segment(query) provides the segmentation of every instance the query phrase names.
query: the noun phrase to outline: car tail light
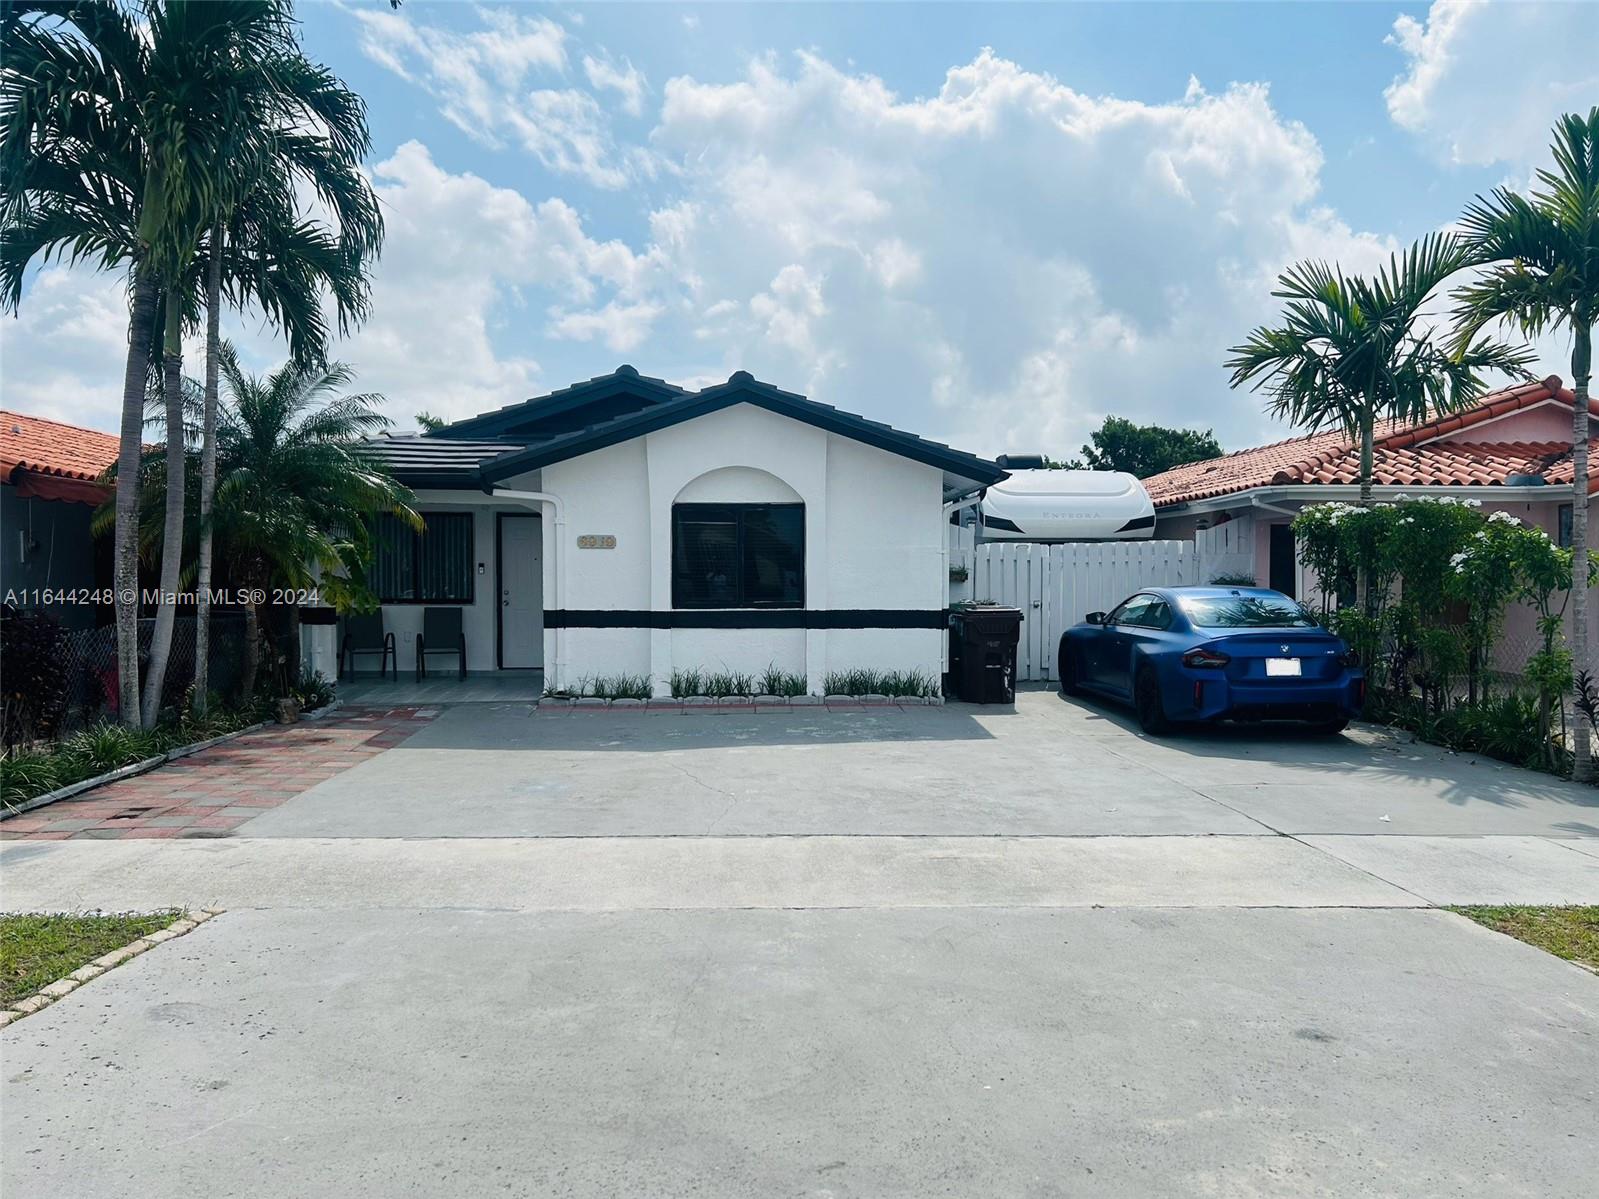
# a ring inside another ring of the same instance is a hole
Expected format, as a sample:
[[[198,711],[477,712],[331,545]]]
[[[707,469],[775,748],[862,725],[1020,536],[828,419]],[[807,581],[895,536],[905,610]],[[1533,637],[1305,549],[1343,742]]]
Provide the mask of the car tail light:
[[[1185,653],[1182,658],[1183,664],[1191,668],[1222,668],[1229,664],[1231,660],[1229,655],[1216,649],[1207,647],[1198,647]]]

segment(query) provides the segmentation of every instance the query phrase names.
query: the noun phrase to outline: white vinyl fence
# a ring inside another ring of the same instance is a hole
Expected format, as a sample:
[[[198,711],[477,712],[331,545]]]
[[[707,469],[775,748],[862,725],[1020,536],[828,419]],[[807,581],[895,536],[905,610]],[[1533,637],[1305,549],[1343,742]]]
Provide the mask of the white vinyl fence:
[[[952,585],[952,599],[988,600],[1020,609],[1024,615],[1018,652],[1018,680],[1057,681],[1057,649],[1061,633],[1091,611],[1106,611],[1142,587],[1191,584],[1198,581],[1196,545],[1187,541],[1155,541],[1057,544],[1007,543],[971,544],[968,530],[958,531],[965,535],[952,544],[951,566],[966,564],[970,578],[963,584]]]

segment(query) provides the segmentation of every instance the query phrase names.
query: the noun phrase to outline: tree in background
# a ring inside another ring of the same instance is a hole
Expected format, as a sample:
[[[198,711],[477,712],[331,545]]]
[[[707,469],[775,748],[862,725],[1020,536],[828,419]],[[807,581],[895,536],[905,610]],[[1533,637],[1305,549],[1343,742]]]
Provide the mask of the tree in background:
[[[1138,425],[1125,418],[1113,415],[1106,417],[1100,428],[1090,435],[1090,443],[1080,447],[1081,458],[1064,463],[1066,468],[1126,472],[1142,479],[1188,463],[1221,456],[1223,451],[1211,430],[1174,429],[1156,425]]]
[[[1578,581],[1588,577],[1589,417],[1593,327],[1599,318],[1599,110],[1597,106],[1585,117],[1566,114],[1554,128],[1555,169],[1538,171],[1539,186],[1529,198],[1504,187],[1474,201],[1460,223],[1474,262],[1487,266],[1483,274],[1457,292],[1461,346],[1491,322],[1509,321],[1530,337],[1548,330],[1569,329],[1572,345],[1574,492],[1572,530],[1573,575]],[[1588,633],[1588,589],[1578,585],[1572,598],[1572,653],[1580,670],[1592,670]],[[1574,777],[1587,782],[1594,774],[1590,728],[1580,720],[1574,727]]]
[[[1269,395],[1268,412],[1312,433],[1335,427],[1360,444],[1360,506],[1371,505],[1375,424],[1383,419],[1420,423],[1437,412],[1463,408],[1486,389],[1482,373],[1490,369],[1524,374],[1531,352],[1483,338],[1446,347],[1434,334],[1426,307],[1442,286],[1471,261],[1467,247],[1453,236],[1434,234],[1420,240],[1371,278],[1345,275],[1340,269],[1318,261],[1300,262],[1280,276],[1274,296],[1286,302],[1280,326],[1257,328],[1226,362],[1233,388],[1247,383]],[[1370,606],[1364,570],[1358,584],[1358,604],[1364,611]]]

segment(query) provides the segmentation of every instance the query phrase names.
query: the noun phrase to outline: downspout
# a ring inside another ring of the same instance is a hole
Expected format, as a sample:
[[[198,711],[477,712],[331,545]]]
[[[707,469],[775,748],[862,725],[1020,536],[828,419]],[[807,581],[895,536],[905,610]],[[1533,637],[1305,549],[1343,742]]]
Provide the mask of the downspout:
[[[981,501],[982,495],[979,491],[975,495],[970,493],[954,501],[943,504],[941,511],[941,541],[942,583],[944,606],[947,612],[950,606],[949,549],[949,517],[956,512]],[[941,639],[941,671],[947,673],[950,667],[948,637],[944,635]]]
[[[565,611],[566,587],[562,549],[565,542],[564,504],[559,497],[551,493],[500,489],[489,483],[483,489],[493,498],[533,506],[548,505],[554,534],[547,539],[546,550],[551,556],[551,570],[554,594],[554,609]],[[552,636],[552,662],[546,663],[544,687],[546,692],[565,686],[567,662],[565,658],[566,640],[563,628],[546,629]],[[546,609],[552,606],[546,601]]]

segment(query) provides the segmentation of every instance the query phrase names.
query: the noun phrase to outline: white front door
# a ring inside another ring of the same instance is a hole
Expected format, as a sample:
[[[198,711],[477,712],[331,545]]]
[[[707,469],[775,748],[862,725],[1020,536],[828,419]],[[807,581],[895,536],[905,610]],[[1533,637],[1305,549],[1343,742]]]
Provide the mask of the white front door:
[[[499,540],[500,626],[500,666],[504,669],[541,668],[543,663],[542,568],[541,522],[538,516],[502,514],[498,517]]]

